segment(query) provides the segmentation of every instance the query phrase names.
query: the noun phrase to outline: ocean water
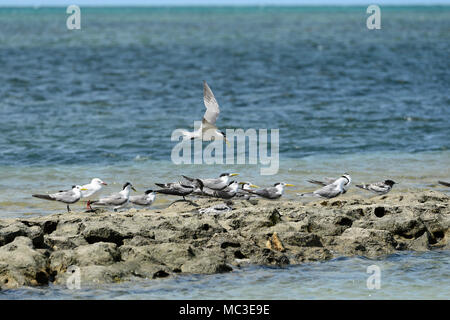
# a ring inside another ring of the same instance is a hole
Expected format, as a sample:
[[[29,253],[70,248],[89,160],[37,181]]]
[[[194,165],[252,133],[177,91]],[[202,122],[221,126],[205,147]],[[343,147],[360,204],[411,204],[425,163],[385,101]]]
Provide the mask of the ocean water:
[[[425,7],[382,7],[382,30],[367,30],[365,7],[239,7],[81,8],[81,30],[67,30],[65,8],[0,8],[0,206],[0,217],[46,214],[62,209],[61,205],[30,198],[33,193],[50,192],[89,182],[95,176],[112,184],[105,192],[117,191],[124,182],[130,181],[141,189],[154,188],[153,182],[178,180],[183,173],[204,177],[215,176],[224,171],[241,172],[240,178],[262,186],[285,180],[297,185],[290,193],[311,189],[304,179],[339,175],[348,171],[356,182],[375,181],[387,178],[400,179],[399,189],[435,187],[437,179],[450,179],[450,98],[449,94],[450,6]],[[279,173],[274,176],[261,176],[259,167],[252,165],[173,165],[170,152],[177,143],[170,140],[173,130],[180,128],[190,129],[203,116],[202,80],[207,80],[221,106],[218,124],[221,129],[279,129]]]
[[[177,181],[182,174],[209,178],[228,171],[240,173],[239,179],[264,186],[283,181],[295,184],[285,196],[294,199],[296,193],[315,189],[304,180],[351,173],[354,182],[369,182],[390,178],[399,183],[393,192],[431,189],[448,193],[448,188],[436,184],[437,180],[450,180],[450,69],[450,6],[409,7],[382,7],[382,30],[366,29],[366,7],[246,7],[81,8],[81,30],[67,30],[65,8],[0,8],[0,218],[39,216],[64,211],[64,205],[32,198],[30,194],[50,192],[89,182],[95,176],[109,183],[104,193],[119,191],[123,182],[130,181],[141,191],[154,187],[154,182]],[[171,152],[176,143],[169,138],[176,128],[192,129],[194,120],[200,120],[203,114],[202,80],[209,83],[221,107],[221,113],[217,123],[220,129],[279,129],[279,172],[273,176],[260,176],[260,165],[174,165],[171,160]],[[255,268],[243,272],[281,273],[285,272]],[[352,188],[349,193],[368,197],[368,193]],[[160,196],[154,206],[164,206],[168,200]],[[216,279],[233,281],[234,273]],[[75,204],[72,210],[82,210],[82,204]],[[359,260],[348,260],[351,265]]]
[[[317,262],[283,268],[258,267],[254,266],[236,270],[230,273],[210,275],[182,275],[171,278],[120,283],[109,285],[80,285],[80,289],[71,290],[64,286],[36,287],[10,290],[0,293],[0,299],[147,299],[266,299],[270,300],[283,299],[353,299],[364,300],[387,299],[448,299],[450,292],[450,251],[435,251],[423,253],[404,252],[377,259],[368,259],[363,257],[339,258],[325,262]],[[380,269],[380,289],[368,289],[367,280],[373,273],[367,273],[367,267],[377,265]]]

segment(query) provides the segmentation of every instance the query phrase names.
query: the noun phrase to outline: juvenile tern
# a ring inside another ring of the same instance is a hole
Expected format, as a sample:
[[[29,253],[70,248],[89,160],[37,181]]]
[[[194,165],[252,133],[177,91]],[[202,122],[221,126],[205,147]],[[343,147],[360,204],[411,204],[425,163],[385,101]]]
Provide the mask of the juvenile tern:
[[[309,193],[297,194],[302,197],[307,196],[313,196],[327,198],[333,198],[338,196],[341,194],[345,193],[344,185],[349,184],[350,184],[351,180],[351,178],[348,174],[344,174],[344,175],[337,179],[332,183],[325,186],[313,192]]]
[[[307,181],[313,184],[317,184],[319,185],[326,186],[335,182],[338,179],[333,178],[329,178],[327,177],[323,179],[323,181],[318,180],[314,180],[312,179]],[[349,189],[351,182],[351,180],[350,176],[346,173],[344,173],[348,175],[349,179],[349,181],[344,184],[344,193]]]
[[[94,178],[89,184],[83,185],[80,187],[86,190],[82,191],[81,192],[81,198],[88,198],[87,205],[87,209],[93,210],[90,206],[90,199],[95,197],[100,191],[103,187],[103,186],[107,184],[100,179],[98,178]]]
[[[394,184],[396,184],[397,183],[391,180],[385,180],[385,181],[369,184],[355,185],[356,187],[370,191],[379,195],[387,194],[392,189]]]
[[[440,183],[440,184],[445,186],[450,187],[450,183],[449,182],[439,181],[437,182]]]
[[[129,202],[130,190],[136,191],[136,190],[132,185],[130,182],[128,182],[124,184],[122,191],[113,194],[107,197],[101,198],[98,200],[91,201],[91,204],[94,204],[104,206],[113,206],[113,210],[115,211],[118,209],[125,207],[128,203]]]
[[[237,174],[239,173],[222,173],[219,178],[203,179],[199,179],[202,183],[204,187],[215,190],[219,190],[223,189],[229,185],[229,181],[230,177],[239,175]],[[183,178],[191,182],[195,180],[194,178],[191,178],[183,175]]]
[[[277,199],[281,197],[283,195],[285,186],[286,187],[290,187],[294,186],[294,185],[281,182],[283,183],[275,183],[273,187],[264,188],[255,190],[246,190],[251,193],[267,199]]]
[[[60,191],[56,193],[44,195],[45,194],[34,194],[31,196],[42,199],[62,202],[66,204],[67,204],[67,211],[70,212],[70,209],[69,204],[71,204],[75,203],[79,201],[81,197],[81,192],[86,190],[79,186],[72,186],[72,189],[64,191]]]
[[[183,130],[182,134],[183,134],[184,139],[201,139],[204,141],[209,141],[217,139],[224,140],[228,143],[225,133],[219,130],[216,126],[216,121],[220,113],[219,105],[218,104],[211,89],[209,87],[205,80],[203,82],[203,88],[204,104],[206,108],[202,121],[200,128],[192,132],[187,131]]]
[[[154,201],[156,197],[156,193],[152,190],[148,190],[146,191],[145,191],[144,195],[129,196],[129,202],[135,205],[142,206],[146,207],[151,206]]]

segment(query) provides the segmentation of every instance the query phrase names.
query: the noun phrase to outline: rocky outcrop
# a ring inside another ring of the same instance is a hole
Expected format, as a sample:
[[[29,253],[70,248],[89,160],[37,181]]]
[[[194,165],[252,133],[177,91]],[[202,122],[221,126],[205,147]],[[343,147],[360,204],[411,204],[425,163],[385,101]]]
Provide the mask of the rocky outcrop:
[[[279,266],[356,255],[375,257],[392,253],[398,250],[422,251],[449,248],[450,204],[449,197],[444,194],[429,191],[402,195],[393,193],[385,196],[364,199],[346,196],[331,200],[318,200],[307,203],[295,201],[240,200],[232,202],[230,211],[207,210],[200,214],[198,209],[204,209],[223,202],[217,200],[205,199],[195,200],[197,207],[189,203],[178,202],[162,210],[131,210],[123,212],[68,213],[23,219],[0,219],[0,289],[24,286],[45,285],[49,283],[64,284],[72,273],[67,271],[75,266],[81,277],[81,283],[94,283],[115,282],[143,278],[160,278],[182,273],[196,273],[205,274],[227,272],[246,264],[273,265]]]

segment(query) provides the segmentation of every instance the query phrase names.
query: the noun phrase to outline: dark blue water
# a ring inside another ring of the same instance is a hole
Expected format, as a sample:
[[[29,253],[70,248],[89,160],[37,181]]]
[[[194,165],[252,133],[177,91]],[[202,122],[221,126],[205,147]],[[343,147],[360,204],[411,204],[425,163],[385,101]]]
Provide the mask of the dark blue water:
[[[175,143],[170,141],[171,132],[177,128],[189,128],[203,115],[202,80],[208,81],[222,109],[218,122],[219,128],[279,128],[281,158],[297,158],[312,155],[367,153],[383,151],[413,153],[448,150],[450,145],[450,92],[450,7],[382,7],[382,30],[370,31],[366,27],[365,7],[333,8],[322,7],[300,8],[82,8],[81,30],[67,31],[65,8],[14,9],[0,8],[0,166],[39,166],[100,164],[107,165],[129,161],[139,155],[152,160],[170,161],[170,152]]]

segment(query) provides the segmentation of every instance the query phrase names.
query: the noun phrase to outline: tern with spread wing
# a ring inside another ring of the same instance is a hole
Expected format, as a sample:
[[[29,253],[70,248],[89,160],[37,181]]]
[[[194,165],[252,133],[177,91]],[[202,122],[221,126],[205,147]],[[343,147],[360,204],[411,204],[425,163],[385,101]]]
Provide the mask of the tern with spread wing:
[[[220,113],[219,105],[216,100],[212,91],[206,82],[204,80],[203,85],[204,104],[206,108],[202,121],[200,128],[192,132],[184,130],[182,132],[184,139],[200,139],[204,141],[220,140],[224,140],[228,143],[225,133],[219,130],[216,126],[216,121]]]

